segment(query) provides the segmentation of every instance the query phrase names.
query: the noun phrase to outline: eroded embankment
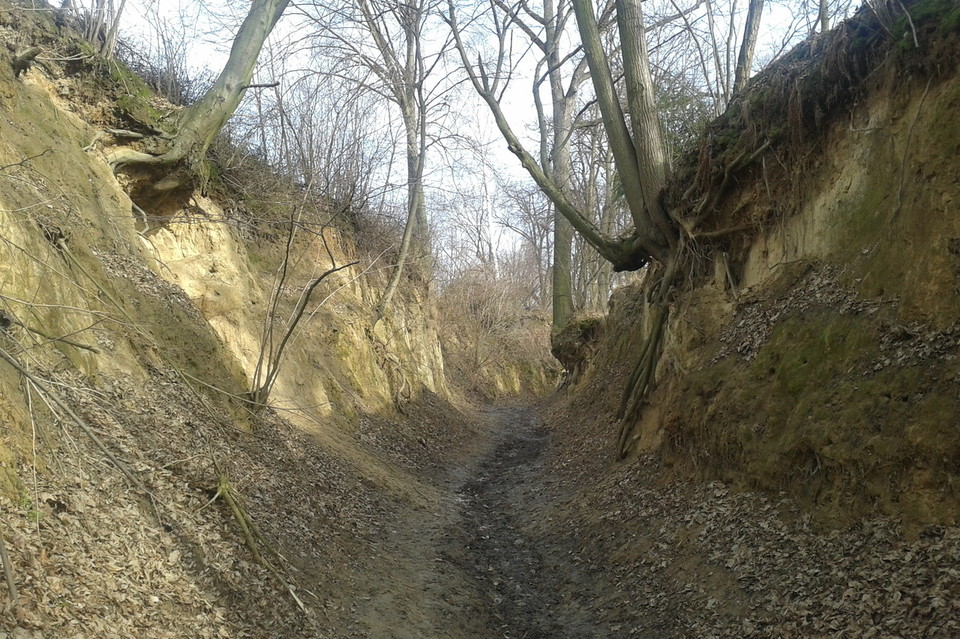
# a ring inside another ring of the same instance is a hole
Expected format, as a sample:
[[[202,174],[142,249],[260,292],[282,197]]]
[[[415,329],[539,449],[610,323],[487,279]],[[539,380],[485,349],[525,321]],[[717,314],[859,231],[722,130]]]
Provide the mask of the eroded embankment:
[[[672,298],[654,393],[626,425],[634,453],[657,454],[668,474],[701,479],[719,478],[743,488],[790,493],[820,522],[840,527],[877,514],[902,519],[909,530],[960,523],[960,199],[960,78],[957,74],[960,31],[956,2],[907,1],[918,40],[913,41],[909,22],[898,7],[894,26],[866,7],[828,34],[805,43],[758,76],[722,117],[710,125],[699,146],[679,167],[670,196],[682,218],[698,201],[707,207],[689,222],[688,278]],[[603,411],[620,403],[620,392],[649,329],[648,292],[659,276],[652,268],[646,283],[615,291],[609,316],[581,327],[583,384],[571,390],[581,402]]]

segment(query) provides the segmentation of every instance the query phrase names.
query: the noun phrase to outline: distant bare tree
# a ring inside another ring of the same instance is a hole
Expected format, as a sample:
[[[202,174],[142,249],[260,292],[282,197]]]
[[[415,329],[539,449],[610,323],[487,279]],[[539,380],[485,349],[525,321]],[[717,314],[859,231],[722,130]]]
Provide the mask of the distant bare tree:
[[[366,89],[393,103],[399,109],[404,135],[407,182],[407,204],[406,221],[393,274],[374,311],[374,324],[380,320],[395,294],[406,264],[413,253],[424,270],[429,271],[429,229],[424,191],[424,176],[429,143],[428,126],[432,113],[442,102],[441,84],[431,79],[444,59],[447,43],[429,43],[426,34],[438,0],[418,0],[402,3],[385,0],[351,0],[344,2],[329,1],[315,3],[310,18],[319,29],[326,49],[339,58],[342,76],[351,78]]]

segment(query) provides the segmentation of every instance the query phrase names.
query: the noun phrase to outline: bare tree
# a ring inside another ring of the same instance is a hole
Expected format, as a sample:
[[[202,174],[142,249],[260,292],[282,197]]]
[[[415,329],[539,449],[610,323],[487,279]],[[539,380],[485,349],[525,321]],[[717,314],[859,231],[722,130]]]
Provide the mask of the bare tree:
[[[275,329],[281,321],[281,304],[283,292],[289,285],[288,281],[294,258],[293,248],[303,210],[303,205],[292,210],[288,225],[284,256],[276,272],[262,332],[257,363],[255,367],[249,399],[256,410],[267,406],[272,391],[282,368],[287,347],[290,343],[306,313],[308,306],[317,287],[329,277],[343,270],[356,265],[356,261],[342,264],[338,264],[323,235],[324,227],[320,228],[318,235],[323,241],[326,254],[331,266],[309,281],[301,290],[289,317],[282,323],[283,329],[278,335]]]
[[[90,2],[75,2],[71,0],[63,0],[55,15],[55,21],[59,26],[69,23],[72,19],[79,23],[83,37],[103,56],[108,59],[113,57],[116,46],[120,20],[126,4],[126,0],[119,0],[119,4],[114,0],[90,0]]]
[[[553,251],[552,242],[553,238],[552,225],[555,218],[551,204],[542,191],[533,184],[525,182],[509,181],[501,184],[503,199],[501,214],[497,220],[498,224],[516,234],[521,240],[520,254],[529,256],[535,268],[535,279],[528,284],[529,296],[539,305],[546,305],[552,298],[552,277],[550,273]]]
[[[467,51],[463,40],[455,6],[450,1],[447,16],[463,64],[472,84],[491,110],[499,130],[506,140],[510,151],[517,155],[524,167],[561,213],[571,224],[602,255],[620,269],[636,269],[649,262],[651,249],[662,257],[669,243],[662,240],[653,243],[636,232],[627,237],[612,237],[604,235],[585,213],[568,197],[564,189],[551,178],[536,159],[524,146],[508,121],[501,106],[508,71],[506,59],[509,45],[509,31],[513,18],[495,19],[492,26],[499,47],[489,64],[480,55],[475,63]],[[615,99],[613,81],[608,74],[602,87],[606,87],[608,107]],[[602,53],[599,31],[594,18],[592,22],[594,33],[592,44]],[[626,125],[621,113],[621,119],[624,129]],[[593,10],[591,5],[589,11],[592,19]],[[638,193],[634,187],[633,196]],[[604,64],[607,57],[603,54]],[[644,233],[649,234],[645,226]]]
[[[201,168],[203,159],[211,143],[237,108],[250,83],[258,57],[265,41],[288,5],[289,0],[254,0],[234,40],[228,61],[214,84],[199,101],[182,111],[176,121],[173,134],[158,141],[163,152],[152,154],[121,147],[107,158],[115,169],[127,165],[183,165],[187,171],[169,172],[152,186],[159,192],[174,190],[190,182]]]
[[[397,289],[405,266],[413,253],[423,269],[429,271],[429,230],[424,192],[424,180],[427,152],[430,142],[428,127],[432,112],[441,105],[443,93],[440,82],[431,82],[431,78],[444,58],[447,44],[442,42],[429,48],[425,37],[437,0],[417,0],[401,3],[384,0],[356,0],[341,4],[317,4],[318,12],[310,17],[320,29],[329,49],[339,51],[344,75],[352,78],[367,89],[395,104],[399,110],[404,133],[407,193],[406,220],[395,269],[374,313],[374,323],[379,322]]]
[[[509,6],[502,0],[495,0],[495,4],[503,12],[502,25],[514,24],[528,36],[531,44],[538,52],[533,89],[534,101],[536,107],[539,141],[539,160],[546,176],[554,182],[567,198],[571,198],[572,168],[570,146],[580,86],[587,80],[586,65],[582,57],[576,58],[564,51],[564,35],[572,15],[569,3],[564,0],[545,0],[538,12],[527,2]],[[568,220],[554,207],[553,231],[552,292],[553,324],[558,327],[569,321],[573,313],[572,253],[573,243],[573,228]],[[548,85],[550,110],[548,115],[540,91],[544,84]]]
[[[619,412],[621,417],[619,449],[623,455],[633,418],[652,385],[668,310],[668,301],[675,282],[685,272],[683,244],[692,238],[689,227],[683,224],[675,213],[667,209],[661,196],[672,171],[660,125],[640,0],[613,0],[613,7],[618,39],[613,65],[601,29],[604,17],[598,19],[592,0],[571,0],[597,107],[632,224],[629,234],[615,237],[603,231],[523,146],[504,114],[500,104],[507,46],[506,25],[496,25],[495,32],[500,42],[499,54],[492,63],[485,63],[480,55],[476,60],[467,52],[454,3],[449,0],[447,17],[465,70],[475,89],[488,105],[510,149],[557,208],[592,246],[618,270],[633,270],[655,260],[662,268],[660,280],[652,297],[649,332],[624,392]]]
[[[604,234],[611,235],[622,225],[625,217],[625,208],[616,188],[618,180],[611,153],[599,122],[599,116],[595,105],[591,105],[584,112],[586,119],[573,131],[571,151],[574,169],[572,175],[573,191],[578,194],[583,210],[594,212],[596,223]],[[604,259],[579,237],[575,237],[572,266],[575,308],[603,311],[606,307],[614,274],[611,263]]]

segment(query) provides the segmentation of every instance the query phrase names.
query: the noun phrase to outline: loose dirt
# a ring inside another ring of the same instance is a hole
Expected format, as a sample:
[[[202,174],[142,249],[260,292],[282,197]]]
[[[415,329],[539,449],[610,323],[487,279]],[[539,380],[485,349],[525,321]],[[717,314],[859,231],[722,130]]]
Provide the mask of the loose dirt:
[[[337,636],[399,639],[648,637],[784,637],[847,636],[952,637],[960,635],[960,534],[955,528],[932,528],[917,536],[903,534],[895,521],[876,518],[842,530],[818,531],[791,501],[735,492],[721,482],[666,481],[654,457],[623,463],[606,462],[598,443],[578,445],[556,408],[512,406],[486,409],[475,439],[436,481],[437,499],[429,509],[399,511],[376,558],[361,574],[371,590],[356,603]]]
[[[383,570],[385,580],[357,602],[349,623],[351,636],[399,639],[437,637],[453,639],[495,637],[550,638],[608,636],[611,624],[599,622],[582,602],[561,598],[562,585],[575,581],[584,594],[603,588],[602,575],[576,567],[568,558],[575,549],[571,546],[546,545],[536,523],[549,521],[558,493],[544,473],[549,437],[528,407],[499,407],[486,410],[480,417],[481,430],[464,459],[449,468],[438,484],[437,498],[432,507],[401,514],[388,528],[389,532],[373,568]]]

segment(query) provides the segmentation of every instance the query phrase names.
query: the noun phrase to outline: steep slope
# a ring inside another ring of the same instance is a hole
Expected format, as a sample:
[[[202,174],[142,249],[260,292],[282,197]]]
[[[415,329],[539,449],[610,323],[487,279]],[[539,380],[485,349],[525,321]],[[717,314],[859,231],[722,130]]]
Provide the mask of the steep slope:
[[[635,453],[657,455],[670,475],[723,479],[739,486],[787,493],[799,499],[822,521],[840,525],[876,513],[902,518],[908,526],[957,523],[960,515],[960,386],[960,213],[960,123],[960,80],[957,76],[960,12],[955,2],[908,2],[913,22],[896,12],[881,17],[868,8],[830,34],[807,42],[754,80],[751,88],[715,123],[681,170],[670,196],[681,210],[710,210],[689,226],[699,243],[693,257],[697,273],[673,301],[656,388],[630,435]],[[589,414],[591,426],[575,438],[611,439],[619,388],[646,331],[645,287],[618,292],[608,318],[579,338],[591,343],[584,353],[597,351],[581,384],[566,400],[574,417]]]
[[[471,442],[477,429],[450,404],[432,305],[422,281],[406,280],[384,320],[371,327],[371,312],[387,275],[363,259],[346,225],[321,223],[296,235],[282,285],[276,284],[285,252],[290,207],[226,209],[214,190],[146,209],[127,197],[136,176],[117,181],[103,155],[124,130],[144,126],[146,109],[160,106],[124,69],[98,61],[30,4],[0,4],[0,11],[0,136],[0,531],[9,555],[3,566],[19,593],[16,601],[3,594],[0,631],[55,636],[131,637],[260,636],[271,627],[281,636],[322,636],[318,615],[370,588],[363,567],[392,515],[436,499],[429,472]],[[249,402],[265,331],[272,328],[275,349],[306,288],[322,274],[356,261],[319,283],[286,350],[267,409]],[[12,54],[34,44],[44,48],[43,60],[15,78]],[[260,218],[269,218],[270,233],[258,232]]]

